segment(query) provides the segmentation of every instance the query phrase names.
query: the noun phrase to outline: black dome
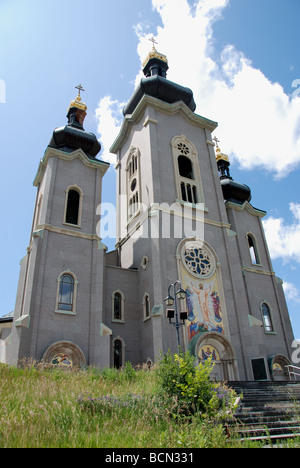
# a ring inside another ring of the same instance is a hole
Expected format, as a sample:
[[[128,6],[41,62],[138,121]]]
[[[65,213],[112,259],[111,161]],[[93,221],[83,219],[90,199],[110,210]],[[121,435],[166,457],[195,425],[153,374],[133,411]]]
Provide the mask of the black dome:
[[[168,65],[166,57],[156,51],[154,48],[146,60],[143,72],[146,78],[143,78],[127,104],[123,110],[123,115],[131,115],[144,95],[151,96],[171,104],[182,101],[194,112],[196,108],[192,90],[172,82],[167,79],[167,75]]]
[[[158,75],[153,75],[153,76],[142,79],[138,87],[125,107],[123,111],[123,115],[132,114],[133,112],[144,95],[148,95],[154,97],[171,104],[182,100],[194,113],[196,106],[193,96],[193,92],[188,88],[181,86]]]
[[[67,125],[64,127],[58,128],[54,130],[52,138],[49,144],[49,147],[57,148],[70,153],[77,149],[81,149],[90,157],[94,159],[101,149],[101,146],[95,135],[93,134],[72,126],[73,125]]]
[[[250,202],[252,197],[251,194],[251,189],[247,185],[239,183],[235,181],[230,178],[222,178],[220,182],[222,187],[224,199],[227,201],[230,201],[242,204],[247,201]]]
[[[101,145],[94,134],[85,131],[82,125],[86,114],[84,105],[78,100],[81,96],[77,96],[77,101],[73,101],[72,105],[69,109],[67,116],[68,120],[68,125],[55,129],[53,133],[52,138],[48,146],[54,148],[70,153],[78,149],[82,149],[89,158],[94,159],[101,149]]]

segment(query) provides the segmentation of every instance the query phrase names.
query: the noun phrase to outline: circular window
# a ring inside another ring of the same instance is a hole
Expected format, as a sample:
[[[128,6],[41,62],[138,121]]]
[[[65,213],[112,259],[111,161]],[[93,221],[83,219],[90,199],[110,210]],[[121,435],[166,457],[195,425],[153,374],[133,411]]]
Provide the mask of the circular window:
[[[214,273],[215,269],[215,264],[213,254],[206,248],[201,245],[194,242],[189,242],[184,245],[182,252],[182,258],[185,266],[188,271],[195,276],[203,278],[206,277],[210,277]]]
[[[134,179],[133,180],[130,187],[132,192],[134,191],[137,185],[137,181],[136,178]]]
[[[181,142],[177,145],[178,150],[183,154],[185,155],[189,154],[190,151],[187,145]]]

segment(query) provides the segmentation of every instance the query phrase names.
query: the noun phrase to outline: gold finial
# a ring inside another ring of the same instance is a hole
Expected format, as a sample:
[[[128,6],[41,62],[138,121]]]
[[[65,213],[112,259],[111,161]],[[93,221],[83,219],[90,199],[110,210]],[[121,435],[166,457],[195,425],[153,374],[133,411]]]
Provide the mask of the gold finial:
[[[86,111],[87,109],[87,107],[85,103],[83,102],[81,102],[81,94],[80,96],[81,91],[85,91],[82,86],[81,84],[77,85],[74,89],[78,89],[78,94],[75,100],[71,101],[69,108],[69,109],[72,107],[77,107],[78,109]]]
[[[229,158],[226,154],[222,153],[221,152],[221,151],[218,144],[220,143],[220,141],[216,136],[212,139],[215,141],[216,147],[216,159],[217,161],[222,160],[229,162]]]
[[[157,58],[164,62],[168,64],[168,60],[166,56],[167,55],[162,54],[156,50],[155,45],[156,44],[158,44],[155,40],[153,36],[149,41],[152,42],[153,46],[151,51],[148,55],[146,59],[143,63],[143,67],[145,67],[149,60],[153,58]]]

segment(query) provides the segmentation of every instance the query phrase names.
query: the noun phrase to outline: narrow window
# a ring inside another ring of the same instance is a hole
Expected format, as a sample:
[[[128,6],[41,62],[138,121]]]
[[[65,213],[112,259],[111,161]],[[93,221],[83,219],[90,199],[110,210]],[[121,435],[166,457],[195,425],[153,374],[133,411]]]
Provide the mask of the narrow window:
[[[68,195],[67,205],[66,216],[66,223],[72,224],[74,225],[78,225],[79,216],[79,212],[80,194],[75,190],[69,190]]]
[[[148,294],[145,299],[145,314],[146,318],[150,317],[150,302]]]
[[[121,310],[122,304],[122,299],[120,293],[115,293],[113,299],[113,319],[116,320],[121,320],[122,318],[122,308]]]
[[[120,369],[122,366],[122,344],[121,340],[117,339],[114,342],[114,367],[118,369]]]
[[[249,250],[250,255],[252,264],[256,264],[258,265],[260,264],[260,260],[258,254],[255,239],[249,234],[248,233],[247,238],[248,242]]]
[[[181,177],[184,177],[190,179],[194,179],[193,172],[192,163],[190,159],[185,156],[179,156],[178,159],[179,173]]]
[[[269,333],[274,331],[271,315],[270,310],[267,304],[263,302],[262,307],[262,311],[263,321],[265,332],[269,332]]]
[[[136,148],[131,148],[126,167],[127,173],[127,195],[128,219],[134,216],[139,210],[140,203],[141,199],[140,192],[140,151]]]
[[[58,309],[64,311],[73,311],[74,286],[74,279],[71,275],[67,274],[64,274],[60,279],[59,288],[59,292]]]
[[[197,192],[196,185],[189,181],[194,181],[193,168],[192,161],[188,157],[184,156],[178,156],[178,169],[179,175],[181,179],[181,194],[182,200],[187,202],[196,204],[198,200],[197,199]]]
[[[144,296],[143,302],[144,320],[150,318],[150,299],[148,294],[146,293]]]

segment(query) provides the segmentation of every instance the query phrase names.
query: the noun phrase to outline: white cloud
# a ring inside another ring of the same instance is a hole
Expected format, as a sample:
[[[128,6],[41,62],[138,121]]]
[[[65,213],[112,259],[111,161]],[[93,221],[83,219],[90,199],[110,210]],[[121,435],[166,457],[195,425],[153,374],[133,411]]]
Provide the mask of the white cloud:
[[[283,282],[283,287],[285,294],[286,298],[288,301],[292,301],[298,303],[300,303],[300,298],[299,291],[295,285],[291,283],[287,282]]]
[[[95,115],[98,122],[97,128],[100,136],[100,140],[102,147],[101,159],[115,165],[116,160],[116,156],[110,153],[109,149],[117,136],[119,131],[121,127],[122,120],[122,111],[124,104],[116,100],[112,100],[110,96],[106,96],[101,99],[95,112]]]
[[[296,203],[291,203],[289,207],[290,210],[293,215],[293,220],[291,224],[286,224],[283,218],[270,217],[262,222],[263,224],[270,252],[271,258],[276,259],[281,258],[284,263],[294,261],[300,264],[300,204]]]
[[[220,19],[223,11],[229,4],[229,0],[197,0],[191,8],[187,0],[152,0],[153,8],[159,13],[163,26],[158,26],[156,37],[158,50],[167,55],[169,63],[168,79],[192,88],[197,106],[196,113],[216,121],[220,124],[216,132],[221,142],[221,149],[244,168],[249,169],[260,167],[274,173],[275,177],[283,177],[300,165],[300,97],[297,93],[292,100],[278,83],[273,83],[259,70],[254,68],[249,60],[230,43],[220,52],[218,59],[214,58],[217,52],[214,48],[213,24]],[[151,48],[149,39],[156,31],[149,32],[149,24],[140,23],[134,27],[139,40],[137,51],[142,63]],[[109,101],[105,97],[101,112],[97,108],[97,115],[103,116],[103,123],[108,114],[109,130],[114,132],[113,127],[119,128],[119,122],[111,112],[111,104],[117,105],[117,101]],[[104,139],[110,138],[105,134],[105,125],[100,127]],[[142,76],[141,71],[136,78],[135,83],[139,82]]]

